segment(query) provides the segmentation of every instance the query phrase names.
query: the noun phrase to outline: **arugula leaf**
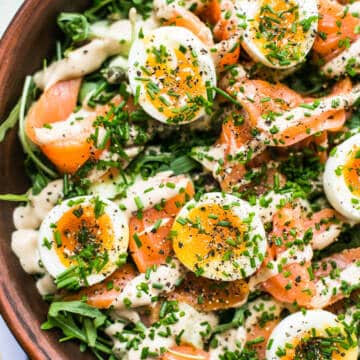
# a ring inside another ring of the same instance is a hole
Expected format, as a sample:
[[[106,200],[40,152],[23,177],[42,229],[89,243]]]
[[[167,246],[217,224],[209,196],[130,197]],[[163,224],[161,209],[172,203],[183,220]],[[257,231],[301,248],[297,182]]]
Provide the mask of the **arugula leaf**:
[[[94,325],[94,321],[93,321],[90,319],[86,318],[85,320],[84,318],[84,326],[85,332],[87,339],[87,341],[90,347],[95,347],[97,337],[97,333],[96,329]]]
[[[61,302],[53,302],[50,307],[48,312],[49,316],[53,317],[57,317],[59,313],[64,311],[88,317],[95,319],[98,319],[99,323],[99,327],[104,322],[106,318],[98,309],[80,301],[65,301]],[[101,323],[102,319],[104,321]]]
[[[43,163],[35,153],[32,148],[27,138],[25,131],[25,122],[26,112],[29,105],[33,99],[32,99],[30,95],[34,87],[33,81],[31,76],[27,76],[24,84],[23,91],[21,98],[20,112],[19,117],[19,137],[24,151],[31,159],[34,163],[38,169],[42,171],[52,178],[57,178],[58,174],[53,170]]]
[[[18,121],[20,112],[21,102],[21,98],[12,110],[8,117],[0,126],[0,142],[2,142],[3,141],[8,130],[14,127]]]
[[[173,169],[174,174],[177,175],[187,173],[193,170],[199,166],[199,164],[194,160],[186,155],[185,155],[178,157],[172,161],[171,160],[170,167],[172,171]]]
[[[128,15],[129,11],[132,7],[135,7],[138,13],[144,17],[145,19],[149,17],[151,13],[153,5],[153,0],[93,0],[93,6],[84,12],[85,16],[92,22],[97,20],[102,19],[109,17],[113,19],[118,19]]]
[[[152,153],[143,153],[136,158],[131,164],[128,170],[136,174],[140,173],[143,178],[147,178],[152,176],[156,174],[156,173],[160,171],[169,170],[169,166],[172,158],[172,155],[168,153],[158,153],[160,154]]]
[[[90,81],[83,81],[79,92],[79,102],[82,103],[83,103],[90,93],[95,93],[97,88],[98,88],[100,84],[99,80],[98,82]]]
[[[57,20],[57,24],[66,35],[74,42],[78,42],[83,41],[88,39],[90,26],[87,19],[84,15],[77,13],[67,13],[63,12],[58,16]]]
[[[55,317],[49,317],[48,321],[42,324],[41,327],[42,330],[49,330],[55,327],[60,328],[66,336],[70,339],[75,338],[81,341],[86,342],[86,337],[79,327],[76,324],[72,316],[68,314],[63,315],[59,314]]]
[[[104,344],[106,341],[102,340],[101,342],[96,339],[94,340],[94,334],[91,335],[91,343],[88,339],[85,328],[81,329],[77,324],[76,319],[72,314],[67,313],[65,314],[59,314],[55,317],[48,316],[48,320],[41,325],[41,330],[50,330],[54,328],[60,328],[65,336],[65,337],[59,340],[61,342],[76,339],[87,345],[92,348],[102,352],[110,355],[112,352],[111,347]],[[99,336],[96,333],[96,338]]]
[[[56,301],[51,304],[48,313],[48,320],[40,326],[44,330],[49,330],[55,327],[60,328],[65,336],[59,341],[67,341],[73,339],[77,339],[91,348],[96,349],[107,354],[111,354],[111,349],[102,343],[106,343],[108,342],[98,337],[98,329],[105,324],[106,317],[100,310],[80,301]],[[83,325],[82,328],[78,325]]]
[[[353,129],[360,128],[360,112],[358,111],[357,111],[353,113],[351,117],[347,120],[346,125],[349,129]]]
[[[20,194],[22,195],[14,194],[0,194],[0,200],[3,201],[23,202],[27,202],[28,200],[28,195],[26,194]]]
[[[41,171],[38,168],[34,163],[30,157],[27,157],[24,162],[26,174],[31,181],[32,185],[32,191],[33,195],[36,195],[40,193],[46,186],[49,182],[50,179]]]

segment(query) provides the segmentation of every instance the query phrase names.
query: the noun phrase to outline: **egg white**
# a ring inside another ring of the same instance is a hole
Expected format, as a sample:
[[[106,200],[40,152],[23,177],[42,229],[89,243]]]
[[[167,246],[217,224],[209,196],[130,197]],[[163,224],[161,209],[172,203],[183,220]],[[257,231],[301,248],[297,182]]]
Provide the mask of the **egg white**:
[[[153,47],[159,47],[164,44],[171,60],[171,68],[175,69],[177,65],[177,59],[174,50],[179,48],[180,45],[185,46],[187,48],[191,47],[192,52],[196,54],[201,74],[201,79],[204,83],[208,82],[210,86],[216,86],[216,73],[213,61],[208,49],[192,32],[182,27],[172,26],[165,26],[148,33],[144,38],[139,38],[135,40],[130,50],[129,57],[129,82],[133,94],[136,95],[137,89],[140,89],[138,101],[144,110],[152,117],[164,123],[172,124],[167,117],[154,106],[151,102],[147,100],[146,94],[145,81],[139,80],[139,72],[141,67],[145,66],[148,56],[148,51]],[[194,121],[205,114],[205,109],[202,108],[190,122]],[[202,95],[206,98],[206,92]]]
[[[246,27],[243,34],[242,45],[246,51],[254,61],[259,62],[270,68],[279,69],[285,69],[294,67],[297,64],[303,61],[305,57],[312,47],[315,39],[317,27],[317,21],[312,22],[309,29],[306,33],[301,48],[301,56],[299,61],[292,61],[286,65],[282,65],[277,62],[271,62],[265,55],[259,45],[254,40],[253,30],[255,22],[255,18],[263,4],[263,0],[239,0],[237,1],[240,17],[245,20]],[[317,17],[318,15],[317,0],[293,0],[299,7],[299,18],[298,23],[311,17]]]
[[[46,216],[41,225],[39,230],[38,243],[38,247],[42,263],[51,276],[55,278],[68,269],[61,261],[58,256],[55,249],[56,245],[54,238],[54,231],[51,226],[59,221],[64,214],[78,207],[81,200],[81,206],[93,206],[92,200],[95,198],[91,196],[86,196],[82,197],[78,197],[63,201],[60,205],[55,206]],[[106,267],[106,272],[94,273],[87,276],[87,282],[90,285],[100,282],[118,268],[117,263],[119,255],[127,252],[129,237],[128,219],[122,212],[116,204],[104,198],[98,198],[105,204],[104,213],[109,216],[112,226],[113,236],[114,234],[112,250],[108,252],[109,261]],[[44,240],[46,237],[52,244],[50,248],[44,246]]]
[[[252,275],[260,266],[262,262],[261,257],[264,258],[267,248],[267,243],[265,231],[262,223],[255,209],[247,202],[229,194],[225,194],[218,192],[204,194],[198,201],[194,199],[188,202],[180,211],[176,219],[183,218],[187,218],[190,211],[194,208],[199,208],[205,205],[213,204],[221,206],[227,205],[230,207],[228,211],[230,212],[242,221],[248,218],[251,213],[254,215],[248,230],[249,237],[251,242],[256,235],[258,237],[255,241],[257,249],[256,255],[254,246],[247,247],[249,254],[235,257],[229,260],[213,260],[203,267],[204,272],[200,276],[216,280],[231,281],[240,279]],[[255,262],[252,264],[251,259]],[[237,265],[233,265],[236,261]],[[187,268],[187,264],[183,263]]]
[[[333,207],[340,213],[347,218],[356,222],[360,221],[360,198],[352,193],[348,187],[341,170],[341,167],[345,165],[348,157],[356,146],[360,146],[360,134],[357,134],[348,139],[336,147],[336,148],[327,160],[323,180],[323,184],[326,196]],[[340,175],[335,174],[339,170],[341,171]]]
[[[313,329],[322,330],[329,328],[334,328],[336,327],[341,329],[343,325],[340,323],[335,315],[327,311],[321,310],[309,310],[304,312],[300,311],[290,315],[283,319],[274,329],[268,341],[266,356],[266,360],[280,360],[283,358],[276,354],[279,348],[283,349],[286,343],[291,343],[291,341],[302,337],[302,334],[306,334]],[[356,360],[358,351],[356,346],[347,350],[344,360]]]

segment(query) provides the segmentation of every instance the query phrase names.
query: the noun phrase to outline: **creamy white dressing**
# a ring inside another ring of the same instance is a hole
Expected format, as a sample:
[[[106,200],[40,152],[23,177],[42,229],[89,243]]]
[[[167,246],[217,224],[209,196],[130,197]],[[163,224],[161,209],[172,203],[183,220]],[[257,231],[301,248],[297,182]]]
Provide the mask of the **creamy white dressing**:
[[[30,194],[29,201],[34,211],[35,216],[42,221],[53,207],[54,207],[63,196],[63,179],[59,179],[49,183],[39,194],[35,195]]]
[[[19,261],[24,271],[30,274],[39,274],[44,273],[44,268],[41,266],[39,253],[37,247],[38,235],[38,231],[29,229],[23,229],[21,230],[17,230],[12,233],[11,244],[12,251],[14,252],[19,259]]]
[[[150,276],[146,279],[146,274],[143,273],[137,276],[128,282],[122,292],[115,299],[112,304],[115,309],[125,309],[129,307],[134,308],[142,306],[151,305],[153,298],[160,295],[160,294],[169,293],[173,291],[178,281],[185,273],[183,268],[178,261],[173,260],[170,264],[159,265],[155,270],[150,272]],[[145,286],[147,290],[142,290]]]
[[[201,163],[205,170],[212,172],[216,179],[220,176],[216,174],[216,171],[219,167],[219,161],[223,160],[225,156],[226,146],[225,144],[221,145],[215,145],[208,147],[200,146],[196,147],[192,150],[193,156],[197,161]]]
[[[209,171],[216,180],[220,182],[222,181],[222,175],[221,171],[222,169],[226,172],[231,172],[231,164],[238,164],[236,160],[232,163],[230,161],[226,169],[223,165],[229,147],[230,149],[229,154],[235,156],[242,154],[244,158],[247,158],[247,154],[251,151],[251,160],[267,148],[264,144],[265,137],[262,133],[258,137],[239,147],[234,140],[229,144],[218,144],[208,147],[202,146],[196,147],[192,149],[192,157],[202,164],[205,170]],[[244,178],[242,178],[237,185],[245,185],[251,181]]]
[[[137,349],[132,348],[128,350],[126,347],[127,342],[121,342],[117,340],[114,343],[113,351],[119,360],[141,360],[141,353],[144,348],[148,348],[149,352],[160,354],[162,349],[166,349],[171,347],[176,344],[174,336],[170,336],[166,337],[158,335],[158,331],[166,331],[165,327],[161,327],[154,335],[152,340],[149,336],[149,332],[145,332],[145,339],[141,343]],[[137,337],[136,336],[129,334],[122,337],[129,340]]]
[[[120,55],[115,57],[109,62],[109,68],[116,67],[118,67],[126,71],[128,70],[128,59],[123,56]]]
[[[114,342],[113,350],[119,359],[126,360],[141,360],[141,353],[144,348],[148,348],[150,352],[160,353],[160,348],[170,348],[176,345],[176,337],[181,333],[181,342],[189,344],[201,349],[202,348],[210,333],[208,330],[214,328],[218,323],[218,317],[213,313],[206,313],[200,312],[185,303],[178,303],[179,311],[174,314],[177,320],[174,324],[164,325],[155,328],[151,327],[147,328],[144,338],[140,342],[138,349],[133,349],[127,350],[126,347],[127,342],[120,342],[115,336],[119,333],[129,341],[137,337],[136,334],[122,333],[124,327],[128,322],[128,318],[121,322],[117,322],[106,329],[106,333],[111,336]],[[161,336],[160,333],[167,333],[169,328],[169,332],[168,336]]]
[[[14,209],[13,214],[13,221],[15,228],[19,230],[22,229],[36,229],[40,226],[41,222],[41,221],[37,215],[36,215],[34,207],[30,204],[28,204],[24,206],[19,206]]]
[[[321,69],[325,75],[332,78],[340,76],[345,74],[349,71],[348,67],[357,74],[360,73],[360,61],[359,63],[360,55],[360,39],[358,39],[347,48],[334,58],[325,64]]]
[[[112,309],[109,314],[112,320],[119,321],[125,323],[125,321],[132,323],[136,323],[141,320],[139,313],[136,310],[138,309]]]
[[[179,311],[185,315],[179,319],[181,319],[175,326],[175,332],[179,333],[182,332],[181,340],[185,343],[188,343],[194,346],[194,347],[202,349],[204,345],[204,340],[208,338],[203,336],[202,333],[204,333],[206,329],[205,322],[209,325],[211,329],[218,325],[219,320],[218,319],[214,312],[208,312],[206,313],[198,311],[189,305],[184,303],[179,303]]]
[[[111,337],[115,337],[115,335],[122,332],[127,323],[127,321],[118,321],[110,325],[105,329],[105,333],[109,336]],[[115,341],[119,341],[114,338],[113,339]]]
[[[260,198],[258,198],[255,206],[256,212],[260,217],[263,223],[267,223],[272,221],[273,217],[279,210],[283,205],[289,203],[292,199],[293,196],[291,192],[283,194],[275,193],[274,191],[270,191],[270,192]]]
[[[164,0],[155,0],[153,4],[154,6],[154,11],[157,18],[161,20],[165,19],[167,20],[171,20],[177,17],[182,17],[186,19],[191,18],[192,21],[198,21],[198,18],[191,12],[187,10],[182,6],[175,2],[171,2]],[[204,25],[197,28],[197,36],[202,39],[207,39],[208,45],[213,45],[213,37],[210,28]]]
[[[110,25],[106,21],[96,23],[91,26],[91,35],[95,38],[85,45],[68,53],[66,58],[53,63],[45,69],[36,73],[33,80],[40,89],[47,89],[59,81],[75,78],[82,77],[98,69],[107,58],[118,54],[126,56],[129,50],[132,38],[132,33],[131,22],[128,20],[120,20]],[[137,22],[136,27],[137,33],[142,28],[144,32],[153,29],[159,25],[151,18],[146,21],[141,21]]]
[[[88,138],[93,129],[92,125],[92,121],[95,120],[96,114],[95,112],[91,112],[81,109],[80,111],[71,114],[67,119],[53,123],[48,127],[35,128],[34,130],[37,141],[41,144],[48,144],[50,143],[64,140],[66,138],[77,139],[81,139]]]
[[[339,235],[340,235],[342,226],[342,222],[338,224],[331,224],[327,226],[326,231],[324,231],[319,234],[317,234],[311,242],[312,248],[315,250],[321,250],[325,248],[337,240]]]
[[[220,334],[216,335],[216,338],[218,342],[218,346],[214,349],[210,349],[210,360],[218,360],[221,354],[222,355],[227,351],[233,352],[237,351],[241,352],[244,347],[246,340],[246,332],[244,327],[241,326],[236,329],[230,329]]]
[[[34,80],[37,86],[41,89],[46,90],[59,81],[82,77],[98,69],[108,57],[118,54],[122,48],[121,44],[117,40],[105,38],[106,39],[94,39],[89,43],[69,53],[66,58],[53,63],[45,69],[36,73],[34,76]]]
[[[13,220],[16,230],[12,233],[11,248],[18,258],[21,265],[25,272],[32,274],[43,274],[44,276],[37,281],[36,285],[40,294],[43,295],[54,293],[56,289],[52,279],[41,264],[38,246],[38,240],[39,234],[37,230],[47,214],[56,204],[62,197],[62,192],[63,184],[62,180],[51,181],[38,195],[29,194],[29,203],[25,206],[20,206],[15,209],[13,213]]]
[[[258,285],[274,276],[278,275],[283,267],[284,266],[295,263],[300,263],[304,261],[311,261],[313,254],[311,245],[307,245],[302,249],[297,248],[299,247],[294,246],[290,248],[279,254],[276,260],[269,261],[268,265],[260,269],[255,275],[251,277],[249,283],[249,287],[250,291],[254,291]]]
[[[146,180],[137,179],[127,190],[125,198],[118,201],[126,210],[127,215],[132,217],[132,213],[138,210],[138,205],[136,200],[140,199],[143,206],[143,210],[149,209],[163,200],[167,200],[175,196],[179,195],[180,192],[185,190],[190,180],[187,176],[182,176],[170,177],[172,172],[167,171],[158,174],[155,176]]]
[[[39,293],[43,296],[51,294],[54,294],[57,290],[57,288],[53,278],[50,275],[50,274],[46,272],[43,277],[37,280],[36,283],[36,287]]]
[[[108,168],[104,169],[98,169],[95,167],[89,171],[86,177],[91,183],[89,190],[89,194],[97,194],[109,199],[113,199],[117,194],[118,191],[116,187],[117,182],[121,183],[123,181],[123,177],[119,175],[114,175]],[[129,160],[122,158],[118,153],[112,153],[105,149],[99,157],[99,160],[110,161],[121,163],[121,168],[124,169],[128,166],[129,162],[137,156],[143,150],[143,146],[133,146],[123,150]]]
[[[312,298],[312,303],[311,303],[314,308],[323,308],[330,303],[333,296],[337,294],[341,294],[342,292],[341,288],[343,283],[345,283],[349,286],[356,286],[360,284],[360,267],[357,263],[353,263],[344,269],[340,271],[339,276],[333,279],[329,276],[323,277],[315,283],[316,291],[317,295]]]

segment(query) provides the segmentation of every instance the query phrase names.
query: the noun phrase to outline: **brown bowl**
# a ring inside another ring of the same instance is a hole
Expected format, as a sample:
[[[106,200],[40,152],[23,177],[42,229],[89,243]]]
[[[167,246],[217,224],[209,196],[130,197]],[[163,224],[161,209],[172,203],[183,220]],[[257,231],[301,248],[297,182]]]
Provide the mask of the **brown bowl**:
[[[75,359],[79,360],[93,358],[88,354],[81,354],[77,345],[72,343],[59,344],[58,339],[60,334],[55,331],[45,332],[40,330],[41,323],[46,319],[47,305],[43,302],[36,289],[34,280],[23,271],[16,257],[12,252],[10,246],[10,237],[13,230],[12,217],[12,211],[15,205],[1,202],[0,207],[0,301],[1,313],[10,328],[31,359],[42,360]],[[0,122],[6,119],[10,111],[20,96],[25,76],[33,73],[36,69],[41,68],[42,59],[54,52],[54,39],[59,35],[56,26],[56,15],[62,11],[78,11],[89,5],[90,0],[26,0],[9,27],[0,43]],[[4,142],[0,144],[0,193],[23,193],[29,185],[23,167],[24,156],[17,138],[16,130],[12,130],[7,136]]]

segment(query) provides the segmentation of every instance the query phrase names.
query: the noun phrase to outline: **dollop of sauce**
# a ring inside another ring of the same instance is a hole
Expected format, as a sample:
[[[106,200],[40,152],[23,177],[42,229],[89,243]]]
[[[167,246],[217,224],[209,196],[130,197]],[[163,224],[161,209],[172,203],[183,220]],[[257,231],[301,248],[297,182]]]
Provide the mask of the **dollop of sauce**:
[[[40,294],[43,295],[54,293],[56,289],[53,280],[45,270],[41,264],[38,246],[38,238],[39,234],[37,230],[47,214],[56,204],[62,198],[63,180],[56,180],[51,182],[37,195],[29,194],[29,203],[25,206],[16,207],[13,213],[13,220],[16,230],[12,233],[11,246],[12,250],[19,259],[19,261],[24,271],[30,274],[43,274],[44,276],[37,281],[37,288]]]

